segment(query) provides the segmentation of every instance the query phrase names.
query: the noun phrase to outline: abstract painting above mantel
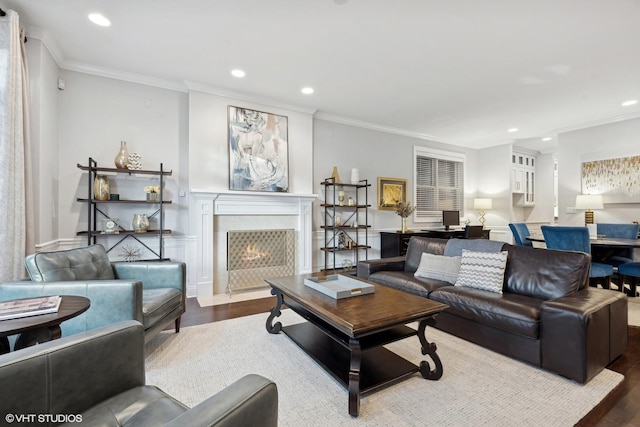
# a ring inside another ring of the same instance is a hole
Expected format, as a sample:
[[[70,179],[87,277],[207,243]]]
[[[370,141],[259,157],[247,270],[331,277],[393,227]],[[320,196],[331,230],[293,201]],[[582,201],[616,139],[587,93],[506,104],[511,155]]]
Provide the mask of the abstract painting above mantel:
[[[229,159],[230,163],[229,176],[229,190],[240,190],[274,192],[288,192],[288,117],[239,107],[228,106],[228,115]]]
[[[604,203],[640,203],[640,156],[625,157],[610,159],[590,161],[582,163],[582,194],[602,194]]]

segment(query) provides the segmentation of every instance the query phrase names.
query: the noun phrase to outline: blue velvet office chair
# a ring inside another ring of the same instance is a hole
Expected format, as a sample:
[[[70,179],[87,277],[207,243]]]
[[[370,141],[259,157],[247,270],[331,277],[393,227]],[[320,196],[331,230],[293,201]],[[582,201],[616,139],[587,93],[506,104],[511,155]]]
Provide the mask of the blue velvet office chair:
[[[510,223],[509,226],[513,234],[516,245],[523,246],[533,246],[532,242],[526,239],[526,237],[530,236],[530,232],[526,223]]]
[[[553,226],[543,225],[541,228],[547,248],[559,250],[578,251],[591,254],[591,248],[589,234],[587,227],[563,226]],[[610,283],[613,272],[613,266],[592,261],[589,275],[590,281],[590,285],[595,287],[599,284],[606,289],[610,289]]]
[[[627,279],[629,283],[630,287],[629,295],[633,297],[637,297],[637,285],[640,278],[640,262],[629,262],[618,266],[618,280],[621,285],[619,290],[624,291],[624,284]]]

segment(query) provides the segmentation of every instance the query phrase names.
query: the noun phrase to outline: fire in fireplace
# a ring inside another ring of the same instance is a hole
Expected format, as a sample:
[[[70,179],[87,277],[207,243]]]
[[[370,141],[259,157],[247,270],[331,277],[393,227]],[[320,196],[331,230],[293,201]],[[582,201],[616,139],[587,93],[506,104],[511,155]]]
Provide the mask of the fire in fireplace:
[[[264,278],[291,275],[295,273],[295,229],[267,229],[265,230],[235,230],[227,232],[227,263],[228,277],[227,292],[250,289],[269,286],[264,282]]]

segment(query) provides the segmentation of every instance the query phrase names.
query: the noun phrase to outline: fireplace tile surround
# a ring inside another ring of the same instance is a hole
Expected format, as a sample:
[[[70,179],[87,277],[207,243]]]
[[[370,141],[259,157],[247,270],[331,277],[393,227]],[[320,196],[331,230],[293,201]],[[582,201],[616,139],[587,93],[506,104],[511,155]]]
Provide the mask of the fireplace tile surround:
[[[296,239],[296,275],[312,272],[313,233],[312,226],[312,203],[318,196],[313,194],[246,192],[192,190],[190,201],[190,225],[196,237],[195,277],[198,296],[210,296],[226,291],[226,242],[226,233],[231,228],[266,228],[266,224],[274,228],[281,228],[285,226],[295,229]]]

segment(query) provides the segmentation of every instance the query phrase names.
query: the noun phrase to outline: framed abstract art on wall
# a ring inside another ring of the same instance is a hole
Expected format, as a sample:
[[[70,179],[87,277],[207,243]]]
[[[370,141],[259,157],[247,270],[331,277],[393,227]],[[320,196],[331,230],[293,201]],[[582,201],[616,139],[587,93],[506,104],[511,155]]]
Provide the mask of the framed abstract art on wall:
[[[399,203],[407,203],[407,179],[378,177],[378,210],[395,210]]]
[[[288,192],[289,186],[288,177],[289,173],[288,156],[288,117],[241,107],[228,106],[229,171],[229,190],[276,192]]]

